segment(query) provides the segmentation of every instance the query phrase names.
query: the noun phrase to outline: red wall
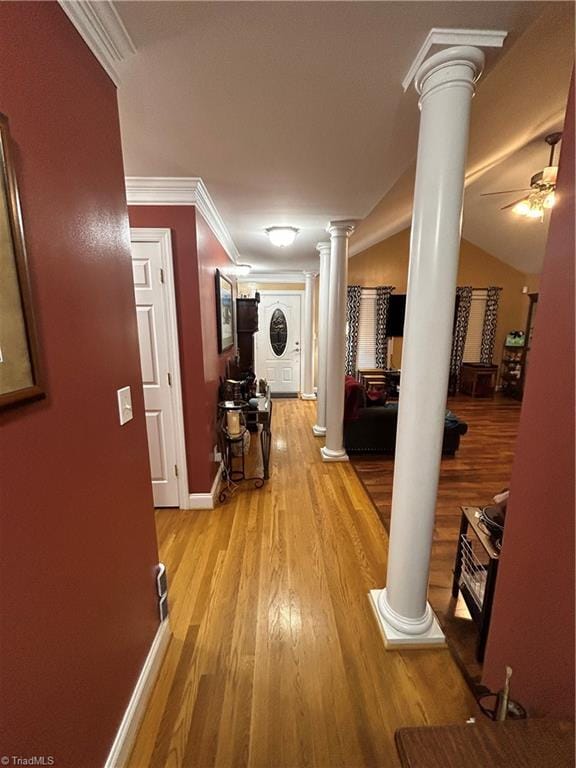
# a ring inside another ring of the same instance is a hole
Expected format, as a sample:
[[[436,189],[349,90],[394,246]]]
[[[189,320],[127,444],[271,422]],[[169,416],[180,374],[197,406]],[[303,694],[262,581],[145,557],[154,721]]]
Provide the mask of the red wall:
[[[16,159],[42,362],[46,376],[47,399],[0,412],[0,560],[2,613],[0,663],[0,755],[53,755],[61,768],[102,766],[158,626],[154,581],[157,554],[139,364],[116,90],[57,3],[0,3],[0,27],[5,31],[0,48],[0,110],[8,116],[16,148]],[[116,389],[131,385],[135,419],[121,428],[118,422]]]
[[[230,259],[202,217],[193,206],[143,206],[129,206],[130,226],[135,227],[171,228],[177,309],[189,489],[191,493],[209,493],[218,467],[213,458],[213,449],[216,442],[215,421],[219,376],[224,375],[226,362],[231,353],[218,354],[216,325],[215,268],[230,268]]]
[[[534,337],[511,484],[511,496],[485,666],[485,682],[494,689],[501,687],[506,663],[513,667],[513,696],[524,704],[533,715],[574,718],[574,573],[575,569],[574,554],[574,422],[575,400],[574,355],[574,87],[572,83],[562,144],[557,195],[559,200],[552,214],[543,273],[541,279]]]
[[[218,355],[217,334],[217,322],[215,284],[216,269],[229,270],[232,265],[228,255],[210,229],[202,216],[198,212],[197,219],[198,258],[204,361],[204,380],[206,404],[206,412],[209,417],[202,426],[209,441],[211,450],[216,438],[216,406],[218,399],[219,376],[225,377],[226,360],[235,353],[234,349]],[[216,466],[212,463],[212,479],[216,471]],[[232,284],[236,286],[236,281],[232,278]]]

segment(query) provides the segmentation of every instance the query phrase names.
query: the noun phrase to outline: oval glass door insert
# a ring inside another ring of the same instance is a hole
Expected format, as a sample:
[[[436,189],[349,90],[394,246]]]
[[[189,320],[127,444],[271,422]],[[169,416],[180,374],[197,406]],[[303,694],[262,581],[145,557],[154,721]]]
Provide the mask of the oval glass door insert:
[[[288,336],[287,321],[284,313],[281,309],[276,308],[271,316],[269,333],[271,346],[273,351],[276,356],[280,356],[284,354],[286,348]]]

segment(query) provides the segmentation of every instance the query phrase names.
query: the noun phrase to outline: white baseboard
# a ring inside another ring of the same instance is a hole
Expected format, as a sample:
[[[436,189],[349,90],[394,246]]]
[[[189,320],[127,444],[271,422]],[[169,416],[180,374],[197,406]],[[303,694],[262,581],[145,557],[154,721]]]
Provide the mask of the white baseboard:
[[[205,510],[214,509],[217,499],[222,472],[222,464],[220,464],[217,471],[212,487],[209,493],[199,493],[189,494],[188,509]]]
[[[128,760],[150,696],[158,675],[171,635],[169,621],[167,617],[159,626],[143,666],[106,761],[104,768],[122,768]]]

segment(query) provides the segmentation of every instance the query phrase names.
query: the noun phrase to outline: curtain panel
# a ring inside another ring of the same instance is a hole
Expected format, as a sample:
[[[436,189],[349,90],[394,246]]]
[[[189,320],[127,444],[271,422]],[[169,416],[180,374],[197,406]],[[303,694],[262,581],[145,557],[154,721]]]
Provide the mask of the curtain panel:
[[[387,368],[388,338],[386,335],[386,330],[389,306],[390,296],[395,287],[391,286],[381,286],[376,289],[377,298],[376,301],[376,337],[375,352],[376,368]]]
[[[449,390],[449,394],[456,394],[459,389],[460,378],[462,362],[468,327],[473,290],[471,286],[465,286],[456,288],[456,293],[458,301],[458,305],[453,336],[450,367]]]
[[[492,286],[487,288],[487,296],[484,321],[482,333],[481,350],[481,355],[480,362],[487,364],[491,364],[493,359],[494,348],[497,324],[500,293],[502,288]]]
[[[346,364],[346,374],[355,376],[358,345],[358,333],[360,314],[361,296],[362,290],[359,285],[352,285],[347,287],[347,307],[346,311],[347,329]]]

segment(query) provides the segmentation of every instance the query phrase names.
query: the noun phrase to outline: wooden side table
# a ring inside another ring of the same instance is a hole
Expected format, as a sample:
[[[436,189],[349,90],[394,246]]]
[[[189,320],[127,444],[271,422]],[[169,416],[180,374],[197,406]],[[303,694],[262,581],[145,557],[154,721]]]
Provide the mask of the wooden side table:
[[[479,662],[483,661],[490,621],[500,554],[492,542],[489,535],[479,526],[478,507],[461,507],[462,513],[452,588],[452,595],[456,598],[460,590],[471,616],[478,628],[478,641],[476,655]],[[467,534],[471,527],[474,538]]]
[[[463,363],[461,371],[460,388],[460,392],[476,397],[492,397],[494,394],[496,383],[498,368],[496,365],[491,365],[479,363]]]

